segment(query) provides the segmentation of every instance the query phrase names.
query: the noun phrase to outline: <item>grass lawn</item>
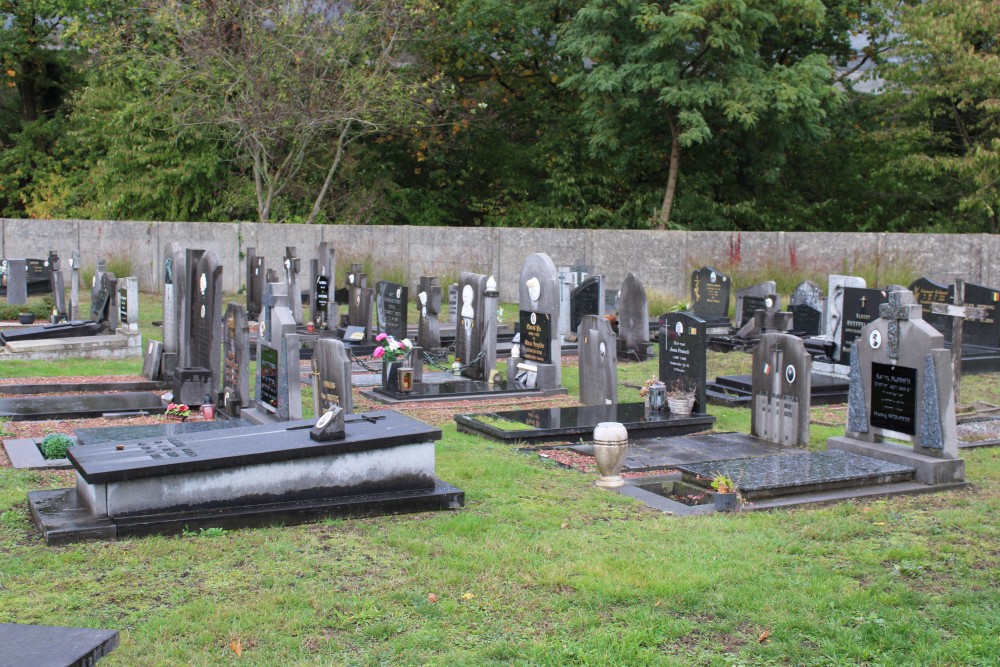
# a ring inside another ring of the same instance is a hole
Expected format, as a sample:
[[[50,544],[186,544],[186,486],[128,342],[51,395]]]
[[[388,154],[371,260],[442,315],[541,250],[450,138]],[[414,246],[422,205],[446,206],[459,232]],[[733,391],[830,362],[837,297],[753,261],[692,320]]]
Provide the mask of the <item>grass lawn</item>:
[[[437,449],[438,476],[466,491],[464,510],[236,531],[224,531],[46,548],[28,518],[25,495],[29,490],[70,486],[69,473],[0,470],[0,622],[119,628],[122,644],[99,665],[638,665],[1000,665],[1000,448],[964,451],[970,487],[961,491],[769,513],[757,512],[682,519],[664,516],[622,496],[592,487],[594,477],[477,437],[459,433],[440,409],[415,407],[406,411],[444,427]],[[1000,375],[966,376],[962,398],[1000,402]],[[62,363],[0,370],[0,376],[87,374]],[[720,430],[749,430],[748,411],[712,407]],[[710,355],[710,375],[746,371],[748,355]],[[654,362],[620,366],[621,383],[637,385],[656,370]],[[843,429],[813,426],[812,447]],[[576,393],[576,370],[564,367],[564,384]],[[638,390],[622,387],[621,401],[636,399]],[[137,371],[100,369],[95,375]]]

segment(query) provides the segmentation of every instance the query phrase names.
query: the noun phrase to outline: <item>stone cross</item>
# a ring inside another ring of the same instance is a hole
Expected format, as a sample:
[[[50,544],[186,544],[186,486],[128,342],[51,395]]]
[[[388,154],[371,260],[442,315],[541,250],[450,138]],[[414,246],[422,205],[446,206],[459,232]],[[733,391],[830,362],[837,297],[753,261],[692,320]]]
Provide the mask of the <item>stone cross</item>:
[[[900,323],[912,319],[922,319],[921,305],[916,304],[911,292],[894,291],[888,295],[888,302],[880,305],[879,310],[880,317],[887,322],[886,344],[889,358],[896,361],[899,357]],[[866,297],[861,296],[862,307],[865,306]]]
[[[987,309],[968,306],[964,305],[965,284],[963,279],[956,279],[954,286],[954,304],[936,303],[931,304],[931,312],[938,315],[954,318],[952,326],[952,361],[954,392],[954,399],[956,406],[960,403],[961,366],[963,327],[964,320],[977,321],[986,320],[989,316]]]

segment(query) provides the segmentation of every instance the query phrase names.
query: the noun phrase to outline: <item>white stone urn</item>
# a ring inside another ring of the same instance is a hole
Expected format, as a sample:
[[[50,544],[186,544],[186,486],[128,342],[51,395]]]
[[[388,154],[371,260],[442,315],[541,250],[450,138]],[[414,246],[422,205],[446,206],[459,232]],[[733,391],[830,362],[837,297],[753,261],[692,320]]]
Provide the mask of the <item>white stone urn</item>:
[[[597,465],[602,475],[595,483],[598,487],[613,488],[626,484],[619,474],[627,452],[628,442],[628,433],[623,424],[616,422],[601,422],[595,428],[593,437],[594,441],[593,450]]]

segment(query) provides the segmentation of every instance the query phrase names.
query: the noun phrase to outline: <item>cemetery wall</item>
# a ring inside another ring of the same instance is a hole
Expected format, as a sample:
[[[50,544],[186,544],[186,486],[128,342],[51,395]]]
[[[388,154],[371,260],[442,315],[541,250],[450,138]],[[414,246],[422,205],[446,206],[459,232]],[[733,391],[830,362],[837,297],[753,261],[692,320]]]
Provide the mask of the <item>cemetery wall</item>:
[[[443,285],[456,280],[461,270],[496,276],[502,301],[517,302],[517,279],[522,261],[533,252],[547,252],[558,266],[583,262],[607,276],[607,288],[618,287],[631,270],[648,289],[681,297],[687,295],[691,269],[707,264],[722,268],[737,258],[743,268],[780,271],[794,263],[817,274],[845,273],[858,263],[887,267],[904,262],[922,274],[947,284],[959,276],[967,281],[992,286],[1000,285],[1000,235],[989,235],[775,232],[708,232],[534,229],[530,228],[470,228],[321,225],[314,226],[250,223],[198,223],[0,219],[0,256],[44,258],[51,249],[66,257],[78,247],[85,268],[92,267],[97,258],[129,258],[142,290],[160,289],[163,280],[159,270],[165,245],[172,241],[216,252],[224,267],[224,290],[237,291],[246,273],[243,253],[250,246],[266,258],[266,266],[280,272],[286,246],[295,246],[307,280],[308,264],[322,240],[334,244],[339,274],[352,262],[367,264],[373,282],[380,279],[402,280],[414,287],[421,275],[438,275]]]

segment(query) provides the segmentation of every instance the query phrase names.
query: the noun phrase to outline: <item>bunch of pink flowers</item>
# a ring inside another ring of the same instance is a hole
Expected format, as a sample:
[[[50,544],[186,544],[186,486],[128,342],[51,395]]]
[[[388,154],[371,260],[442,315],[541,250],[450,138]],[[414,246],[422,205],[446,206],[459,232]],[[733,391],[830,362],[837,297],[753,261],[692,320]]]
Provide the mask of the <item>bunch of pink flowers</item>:
[[[377,335],[375,341],[380,344],[373,352],[373,357],[377,359],[384,359],[391,362],[396,360],[404,356],[410,352],[413,346],[410,340],[405,338],[401,341],[397,341],[391,336],[383,332]]]

